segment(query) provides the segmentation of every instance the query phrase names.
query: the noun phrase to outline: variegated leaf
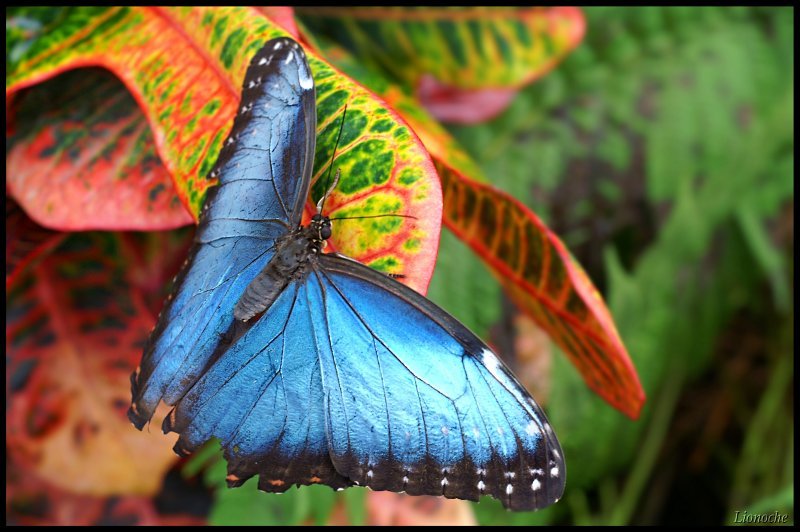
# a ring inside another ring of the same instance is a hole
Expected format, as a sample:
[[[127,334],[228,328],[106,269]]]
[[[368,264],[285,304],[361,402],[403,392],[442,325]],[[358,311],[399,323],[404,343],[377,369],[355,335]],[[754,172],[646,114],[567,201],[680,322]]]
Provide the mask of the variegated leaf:
[[[7,95],[68,69],[93,63],[112,70],[136,97],[153,130],[157,151],[173,180],[179,197],[196,217],[207,189],[215,183],[206,178],[237,111],[243,74],[252,54],[268,39],[285,33],[257,10],[246,8],[130,8],[23,8],[12,10],[7,17],[11,35],[7,52]],[[441,204],[440,187],[431,160],[416,136],[375,97],[312,55],[308,58],[317,81],[319,135],[315,179],[322,175],[329,164],[341,112],[346,104],[350,110],[342,145],[334,164],[342,166],[342,181],[329,206],[347,213],[383,213],[389,209],[405,217],[355,220],[339,223],[332,242],[333,246],[379,269],[404,274],[403,281],[420,291],[425,291],[434,263],[440,225]]]

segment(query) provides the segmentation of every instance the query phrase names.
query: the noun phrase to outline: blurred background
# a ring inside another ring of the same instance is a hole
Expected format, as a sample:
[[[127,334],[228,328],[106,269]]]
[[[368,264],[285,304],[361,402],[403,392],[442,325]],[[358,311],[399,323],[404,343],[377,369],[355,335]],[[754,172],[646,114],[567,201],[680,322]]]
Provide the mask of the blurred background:
[[[794,523],[793,298],[793,8],[581,8],[586,30],[582,41],[553,69],[510,95],[491,118],[445,126],[493,184],[529,206],[562,239],[604,295],[648,397],[639,421],[630,421],[591,392],[569,362],[530,319],[519,312],[475,253],[445,228],[429,296],[494,346],[545,409],[564,449],[568,470],[567,490],[559,504],[535,513],[511,513],[486,497],[479,504],[349,490],[339,494],[324,487],[294,488],[279,498],[258,492],[253,481],[234,491],[224,488],[225,466],[214,443],[192,458],[164,466],[165,475],[152,495],[102,497],[80,494],[33,477],[7,453],[7,523],[12,524],[325,524],[733,524],[754,515],[779,515]],[[342,27],[308,11],[298,13],[299,22],[317,37],[341,42]],[[22,390],[28,368],[7,373],[7,389]],[[158,309],[161,293],[149,305]],[[178,241],[191,230],[176,231]]]
[[[587,25],[585,40],[558,68],[522,91],[499,117],[485,124],[450,129],[493,182],[527,204],[560,236],[603,293],[648,395],[642,420],[632,423],[591,394],[561,353],[553,353],[547,411],[565,450],[570,474],[564,500],[552,510],[554,521],[581,524],[732,524],[736,511],[793,513],[793,347],[793,9],[655,8],[583,8]],[[536,363],[537,332],[507,301],[480,262],[444,230],[439,263],[429,295],[517,357],[517,367]],[[482,503],[475,508],[480,522],[529,522],[527,517],[484,513]],[[502,339],[510,330],[515,339]]]

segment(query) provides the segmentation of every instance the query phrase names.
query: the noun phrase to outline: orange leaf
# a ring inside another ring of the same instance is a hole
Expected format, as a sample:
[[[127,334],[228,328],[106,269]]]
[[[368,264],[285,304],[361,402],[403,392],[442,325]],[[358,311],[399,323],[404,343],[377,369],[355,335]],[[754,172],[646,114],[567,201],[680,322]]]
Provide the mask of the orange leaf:
[[[589,387],[613,406],[633,419],[637,419],[645,397],[635,369],[617,331],[612,318],[600,294],[557,236],[547,228],[535,214],[513,197],[493,187],[473,181],[441,162],[435,161],[443,182],[446,225],[482,257],[515,303],[537,322],[561,348],[580,372]]]

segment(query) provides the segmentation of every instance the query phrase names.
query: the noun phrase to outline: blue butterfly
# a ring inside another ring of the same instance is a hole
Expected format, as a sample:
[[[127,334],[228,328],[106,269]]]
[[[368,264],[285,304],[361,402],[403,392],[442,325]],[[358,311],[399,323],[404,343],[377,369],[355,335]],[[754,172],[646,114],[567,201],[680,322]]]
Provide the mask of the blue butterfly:
[[[180,434],[174,450],[184,456],[214,437],[220,438],[228,464],[228,485],[238,486],[258,474],[260,490],[279,493],[294,485],[325,484],[337,490],[356,485],[382,490],[474,500],[489,494],[511,510],[534,510],[556,502],[564,490],[565,467],[559,443],[539,406],[488,346],[450,315],[408,287],[351,259],[322,252],[324,241],[331,236],[331,220],[318,211],[308,226],[299,225],[309,188],[315,150],[316,118],[314,82],[302,48],[288,37],[269,40],[253,58],[245,76],[241,107],[211,175],[220,182],[208,195],[191,252],[144,351],[142,363],[131,377],[133,399],[128,416],[139,430],[149,421],[160,401],[174,406],[162,428]]]

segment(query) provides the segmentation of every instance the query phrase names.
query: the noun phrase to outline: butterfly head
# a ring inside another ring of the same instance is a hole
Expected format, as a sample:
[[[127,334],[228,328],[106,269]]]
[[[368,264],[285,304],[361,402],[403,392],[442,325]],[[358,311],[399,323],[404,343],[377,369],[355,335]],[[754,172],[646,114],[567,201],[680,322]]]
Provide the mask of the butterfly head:
[[[332,223],[329,217],[318,213],[312,216],[311,222],[309,227],[312,231],[313,239],[320,243],[330,238],[332,233]]]

